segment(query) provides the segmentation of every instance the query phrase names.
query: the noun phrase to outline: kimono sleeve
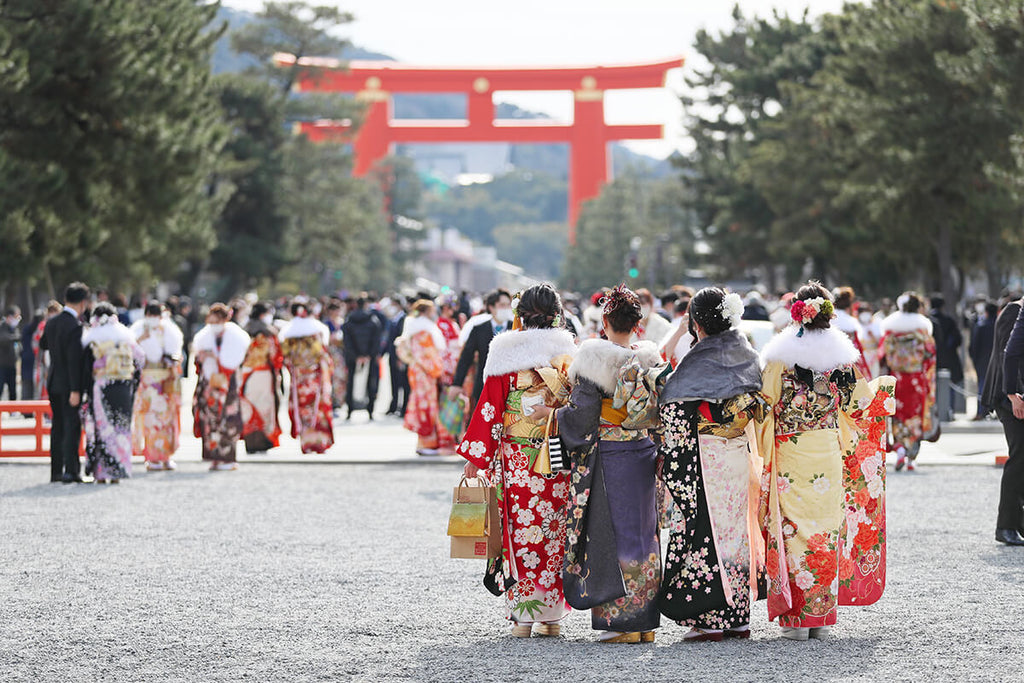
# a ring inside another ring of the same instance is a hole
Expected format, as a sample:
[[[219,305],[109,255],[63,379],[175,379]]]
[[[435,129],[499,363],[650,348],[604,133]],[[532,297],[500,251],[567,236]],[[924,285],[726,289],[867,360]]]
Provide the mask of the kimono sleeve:
[[[563,446],[567,451],[589,450],[596,442],[600,420],[602,394],[598,386],[587,379],[580,378],[571,393],[568,404],[556,411],[559,435]]]
[[[783,365],[779,362],[771,362],[764,369],[762,373],[762,388],[761,393],[766,406],[760,419],[756,421],[755,428],[758,450],[766,462],[775,449],[775,428],[774,407],[780,399],[782,390],[782,377]]]
[[[434,379],[440,378],[443,373],[443,366],[440,354],[440,350],[435,347],[432,340],[429,335],[424,338],[410,340],[415,362],[419,365],[428,376]]]
[[[462,441],[457,449],[458,454],[481,469],[488,470],[497,455],[503,433],[503,415],[507,399],[511,378],[510,374],[491,376],[486,378],[476,407]]]

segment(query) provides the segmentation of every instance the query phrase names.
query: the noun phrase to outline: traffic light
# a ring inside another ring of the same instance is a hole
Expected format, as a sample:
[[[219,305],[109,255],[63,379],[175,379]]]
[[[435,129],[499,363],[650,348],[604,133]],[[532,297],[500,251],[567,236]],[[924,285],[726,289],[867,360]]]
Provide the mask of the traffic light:
[[[627,260],[627,273],[629,278],[636,278],[639,276],[638,263],[638,253],[634,250],[630,250]]]

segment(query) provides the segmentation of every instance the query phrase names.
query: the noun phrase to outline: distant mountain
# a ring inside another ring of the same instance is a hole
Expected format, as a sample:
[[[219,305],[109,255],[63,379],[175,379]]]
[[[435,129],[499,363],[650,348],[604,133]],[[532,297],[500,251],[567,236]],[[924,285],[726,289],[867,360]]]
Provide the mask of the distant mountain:
[[[511,145],[500,143],[467,144],[425,145],[403,145],[400,151],[414,158],[421,171],[437,173],[438,167],[433,164],[442,157],[441,165],[458,173],[478,173],[495,175],[516,168],[542,172],[557,178],[566,179],[568,175],[568,146],[564,144],[533,144]],[[458,94],[396,94],[393,98],[394,115],[398,118],[421,119],[456,119],[465,117],[467,96]],[[251,13],[221,6],[217,15],[218,22],[227,21],[228,31],[216,42],[212,60],[213,73],[238,72],[254,65],[254,59],[236,54],[230,47],[230,32],[255,20]],[[633,152],[623,145],[615,143],[611,148],[613,168],[633,167],[656,179],[673,173],[669,162]],[[545,114],[522,109],[512,104],[500,102],[495,106],[497,118],[520,119],[550,118]],[[326,55],[348,60],[374,60],[395,61],[390,56],[357,46],[351,46],[338,55]]]

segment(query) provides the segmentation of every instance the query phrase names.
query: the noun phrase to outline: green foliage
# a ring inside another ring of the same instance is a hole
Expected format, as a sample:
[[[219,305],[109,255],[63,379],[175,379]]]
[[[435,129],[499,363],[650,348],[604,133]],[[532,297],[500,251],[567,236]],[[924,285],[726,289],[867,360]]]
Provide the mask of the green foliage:
[[[193,0],[142,3],[129,0],[81,0],[47,4],[23,0],[0,3],[0,238],[4,278],[32,282],[48,277],[51,290],[68,278],[85,278],[117,285],[146,283],[153,277],[174,275],[182,259],[208,248],[211,240],[210,216],[221,199],[207,187],[225,137],[210,84],[208,61],[219,30],[208,30],[217,7]]]

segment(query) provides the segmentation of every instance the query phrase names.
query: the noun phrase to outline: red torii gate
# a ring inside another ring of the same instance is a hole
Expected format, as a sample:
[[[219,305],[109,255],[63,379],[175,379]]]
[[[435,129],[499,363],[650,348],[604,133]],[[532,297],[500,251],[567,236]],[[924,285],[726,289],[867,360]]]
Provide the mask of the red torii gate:
[[[293,88],[297,91],[353,92],[366,106],[365,117],[353,140],[355,176],[365,175],[377,161],[386,156],[393,143],[482,142],[537,143],[568,143],[570,147],[568,206],[570,244],[575,242],[575,226],[582,202],[597,196],[609,178],[608,141],[663,138],[662,124],[608,125],[604,119],[604,92],[608,90],[664,87],[667,70],[682,66],[682,57],[646,65],[515,68],[465,67],[443,68],[408,65],[382,61],[354,61],[346,63],[334,59],[302,57],[297,64],[309,69],[300,73]],[[574,121],[568,124],[539,120],[495,120],[494,91],[567,91],[574,92]],[[468,101],[466,120],[393,120],[391,109],[391,93],[466,93]],[[352,123],[344,121],[301,122],[296,130],[314,141],[345,138]],[[281,53],[273,56],[277,66],[295,67],[295,56]]]

